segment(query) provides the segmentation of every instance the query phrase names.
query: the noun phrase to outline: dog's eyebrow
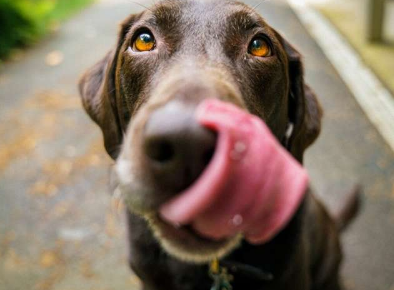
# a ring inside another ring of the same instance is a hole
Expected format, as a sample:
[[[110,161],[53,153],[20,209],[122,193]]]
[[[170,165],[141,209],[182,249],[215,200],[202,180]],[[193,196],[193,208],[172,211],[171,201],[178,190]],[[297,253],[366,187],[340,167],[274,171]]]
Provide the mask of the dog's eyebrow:
[[[241,10],[233,13],[227,18],[229,27],[230,27],[237,30],[251,30],[257,27],[261,27],[262,26],[261,21],[262,20],[245,10]]]
[[[161,26],[168,26],[175,23],[179,20],[180,11],[180,7],[177,5],[157,5],[152,11],[151,19],[148,21]]]

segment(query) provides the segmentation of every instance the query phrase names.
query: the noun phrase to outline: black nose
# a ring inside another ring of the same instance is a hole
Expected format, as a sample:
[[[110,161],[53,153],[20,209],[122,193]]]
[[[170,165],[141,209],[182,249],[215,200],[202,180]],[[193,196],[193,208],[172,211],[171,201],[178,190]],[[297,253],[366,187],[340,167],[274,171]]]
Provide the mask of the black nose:
[[[161,191],[178,193],[192,184],[199,176],[208,164],[214,152],[216,143],[216,134],[198,124],[194,117],[194,108],[186,106],[179,102],[171,102],[157,109],[151,115],[146,124],[144,134],[144,143],[143,143],[147,169],[152,178],[155,187]]]

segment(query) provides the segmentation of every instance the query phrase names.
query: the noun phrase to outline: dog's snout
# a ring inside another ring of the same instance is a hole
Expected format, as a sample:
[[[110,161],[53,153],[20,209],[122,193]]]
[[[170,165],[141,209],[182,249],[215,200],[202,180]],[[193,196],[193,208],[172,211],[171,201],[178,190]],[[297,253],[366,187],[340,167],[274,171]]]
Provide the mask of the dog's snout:
[[[195,120],[194,113],[194,106],[186,106],[178,102],[171,102],[157,109],[151,114],[145,126],[143,137],[143,148],[146,168],[151,175],[156,187],[163,191],[176,193],[186,188],[194,182],[204,170],[213,155],[216,144],[216,137],[215,133],[203,127]]]

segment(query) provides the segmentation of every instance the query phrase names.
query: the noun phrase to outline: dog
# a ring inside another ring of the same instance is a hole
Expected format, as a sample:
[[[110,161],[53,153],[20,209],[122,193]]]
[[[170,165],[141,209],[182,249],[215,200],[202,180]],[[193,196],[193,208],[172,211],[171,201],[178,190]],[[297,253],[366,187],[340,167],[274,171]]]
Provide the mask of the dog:
[[[304,81],[301,54],[253,9],[242,3],[230,0],[163,0],[142,12],[130,16],[122,23],[116,47],[81,77],[79,88],[85,110],[102,131],[106,151],[116,161],[115,172],[118,186],[127,208],[131,268],[141,280],[144,290],[206,290],[212,287],[209,263],[214,257],[221,258],[219,262],[225,269],[231,285],[219,289],[310,290],[342,290],[339,273],[342,257],[339,234],[354,216],[357,210],[357,194],[353,194],[338,213],[330,215],[309,189],[290,221],[270,240],[261,244],[253,244],[238,236],[232,239],[210,239],[201,236],[187,226],[172,226],[157,217],[159,207],[195,182],[210,162],[215,150],[216,134],[197,124],[193,116],[196,109],[207,98],[224,101],[263,120],[279,143],[302,165],[304,152],[318,137],[321,126],[322,110],[314,93]]]

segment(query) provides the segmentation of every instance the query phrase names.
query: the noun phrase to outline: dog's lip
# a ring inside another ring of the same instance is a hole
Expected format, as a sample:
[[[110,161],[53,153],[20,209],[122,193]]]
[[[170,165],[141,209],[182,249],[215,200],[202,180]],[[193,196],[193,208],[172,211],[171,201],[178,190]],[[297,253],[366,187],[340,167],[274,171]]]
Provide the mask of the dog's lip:
[[[180,237],[186,239],[193,239],[197,240],[202,243],[217,244],[219,245],[228,241],[224,238],[220,239],[214,239],[210,237],[206,237],[202,234],[196,231],[191,224],[179,225],[170,224],[160,217],[160,215],[156,215],[153,222],[156,223],[156,226],[162,227],[166,236],[165,238],[169,239],[178,238]]]

